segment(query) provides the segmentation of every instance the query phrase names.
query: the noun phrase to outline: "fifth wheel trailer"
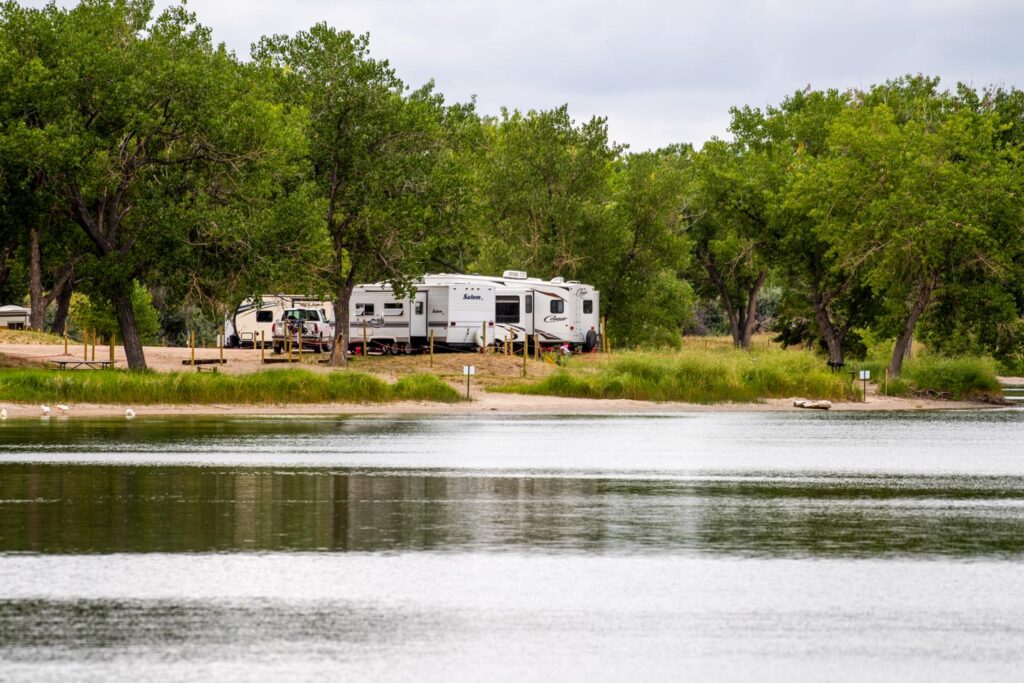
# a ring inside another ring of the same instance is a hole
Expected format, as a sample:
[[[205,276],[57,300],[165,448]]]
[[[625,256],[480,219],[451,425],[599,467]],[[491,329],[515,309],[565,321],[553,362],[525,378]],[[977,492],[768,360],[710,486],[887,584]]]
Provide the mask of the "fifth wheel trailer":
[[[441,350],[469,350],[510,340],[516,345],[537,338],[543,346],[568,345],[589,351],[597,346],[600,315],[599,292],[590,285],[558,278],[547,280],[530,278],[522,271],[505,271],[501,277],[458,274],[428,274],[414,283],[412,293],[406,297],[396,296],[390,285],[383,283],[356,286],[350,304],[350,348],[359,349],[365,344],[370,352],[410,353],[427,348],[432,331],[435,347]]]

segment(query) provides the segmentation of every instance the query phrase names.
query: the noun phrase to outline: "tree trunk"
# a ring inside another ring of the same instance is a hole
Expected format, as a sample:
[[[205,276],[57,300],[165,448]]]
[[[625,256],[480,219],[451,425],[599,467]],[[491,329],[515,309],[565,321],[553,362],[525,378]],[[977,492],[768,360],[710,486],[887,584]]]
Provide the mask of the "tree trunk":
[[[113,299],[113,303],[128,364],[128,368],[142,370],[147,368],[141,339],[139,335],[130,294],[130,283],[123,291],[118,293]]]
[[[330,366],[346,366],[348,362],[348,349],[351,341],[350,308],[350,300],[354,287],[351,276],[340,281],[340,284],[336,291],[334,300],[335,316],[335,332],[337,341],[337,335],[342,335],[342,343],[335,343],[330,360]],[[367,350],[363,349],[364,356]]]
[[[820,332],[828,350],[830,366],[839,367],[843,365],[844,361],[841,338],[830,318],[826,302],[823,296],[817,291],[813,291],[811,298],[816,321]]]
[[[703,255],[701,259],[712,283],[718,291],[720,300],[726,313],[729,322],[730,330],[734,345],[738,347],[741,343],[741,322],[733,305],[727,288],[724,280],[717,268],[714,262],[709,255]]]
[[[10,266],[9,262],[10,252],[10,248],[4,248],[0,254],[0,289],[2,289],[6,286],[10,273]]]
[[[904,360],[908,355],[917,321],[930,303],[932,295],[938,283],[939,277],[938,273],[933,273],[919,286],[917,295],[910,308],[903,330],[896,341],[888,370],[889,376],[895,378],[901,373]]]
[[[50,328],[51,333],[61,335],[63,334],[66,326],[71,299],[74,290],[73,285],[72,278],[69,277],[64,283],[55,296],[56,306],[55,315]]]
[[[45,302],[43,296],[40,237],[38,228],[31,228],[30,233],[30,280],[29,287],[30,309],[30,327],[35,330],[42,331],[44,327],[45,309]]]
[[[749,291],[745,311],[745,319],[743,320],[742,335],[739,341],[739,346],[745,350],[749,350],[751,345],[752,336],[756,327],[756,308],[759,295],[767,276],[767,271],[761,271],[758,276],[755,282]]]

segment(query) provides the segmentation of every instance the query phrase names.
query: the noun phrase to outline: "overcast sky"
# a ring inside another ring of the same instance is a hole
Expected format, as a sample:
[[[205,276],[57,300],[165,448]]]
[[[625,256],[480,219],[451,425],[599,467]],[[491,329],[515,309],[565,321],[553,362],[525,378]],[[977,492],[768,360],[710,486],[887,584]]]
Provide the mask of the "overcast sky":
[[[416,86],[432,78],[449,101],[463,101],[476,94],[480,112],[496,114],[501,106],[520,109],[551,108],[566,102],[578,122],[595,115],[607,116],[612,139],[638,150],[726,135],[729,106],[772,104],[805,85],[821,88],[865,87],[908,72],[940,76],[947,87],[961,80],[979,87],[990,84],[1024,87],[1024,3],[1020,0],[846,0],[841,2],[788,0],[708,1],[624,0],[189,0],[188,5],[213,32],[216,39],[247,59],[251,43],[266,33],[293,33],[320,21],[357,33],[370,32],[373,56],[389,59],[403,81]],[[158,8],[171,3],[157,0]]]

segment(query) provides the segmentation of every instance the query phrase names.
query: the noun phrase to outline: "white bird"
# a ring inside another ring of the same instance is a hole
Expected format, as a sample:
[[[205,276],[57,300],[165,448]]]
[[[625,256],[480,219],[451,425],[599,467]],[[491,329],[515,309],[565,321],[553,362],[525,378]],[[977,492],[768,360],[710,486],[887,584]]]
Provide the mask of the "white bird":
[[[56,408],[57,408],[62,411],[62,413],[66,415],[67,414],[69,410],[69,406],[62,404],[56,404]]]
[[[130,419],[134,418],[136,414],[134,410],[131,408],[127,408],[125,411],[125,415],[126,419]]]
[[[51,408],[47,405],[46,406],[45,404],[40,406],[41,412],[42,412],[42,416],[47,417],[49,416],[51,412]]]
[[[2,408],[4,409],[0,409],[0,419],[5,420],[6,420],[8,416],[8,412],[6,408]]]

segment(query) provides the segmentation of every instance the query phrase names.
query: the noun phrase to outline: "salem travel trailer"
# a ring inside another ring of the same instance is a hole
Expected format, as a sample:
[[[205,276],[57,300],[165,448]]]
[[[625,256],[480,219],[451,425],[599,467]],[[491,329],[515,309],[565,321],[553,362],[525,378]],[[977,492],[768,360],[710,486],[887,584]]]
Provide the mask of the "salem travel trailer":
[[[491,285],[495,288],[495,338],[500,344],[508,335],[515,344],[520,344],[528,337],[538,337],[542,346],[558,346],[566,344],[578,349],[589,351],[598,346],[600,325],[600,293],[591,285],[556,277],[550,280],[531,278],[524,271],[505,271],[501,277],[453,274],[428,274],[422,279],[426,285],[438,285],[451,281],[458,281]]]
[[[500,277],[458,274],[428,274],[415,283],[413,297],[396,298],[389,284],[358,285],[353,292],[350,308],[350,346],[354,349],[363,347],[363,335],[370,352],[414,352],[428,347],[430,331],[434,333],[435,348],[442,350],[469,350],[510,340],[518,346],[530,339],[539,338],[541,345],[550,347],[565,344],[584,350],[593,350],[599,343],[599,293],[590,285],[556,278],[549,280],[530,278],[522,271],[507,271]]]
[[[494,342],[494,287],[485,284],[449,281],[443,284],[414,283],[411,296],[397,297],[388,283],[358,285],[353,291],[350,303],[349,346],[353,351],[365,348],[368,353],[410,353],[428,348],[432,331],[436,350],[468,350]]]
[[[334,311],[332,302],[324,301],[308,295],[264,294],[258,299],[247,299],[240,304],[233,315],[224,321],[224,333],[225,345],[229,347],[249,347],[256,348],[262,339],[266,347],[271,344],[273,323],[281,319],[285,310],[298,307],[320,309],[327,320],[334,321]]]

